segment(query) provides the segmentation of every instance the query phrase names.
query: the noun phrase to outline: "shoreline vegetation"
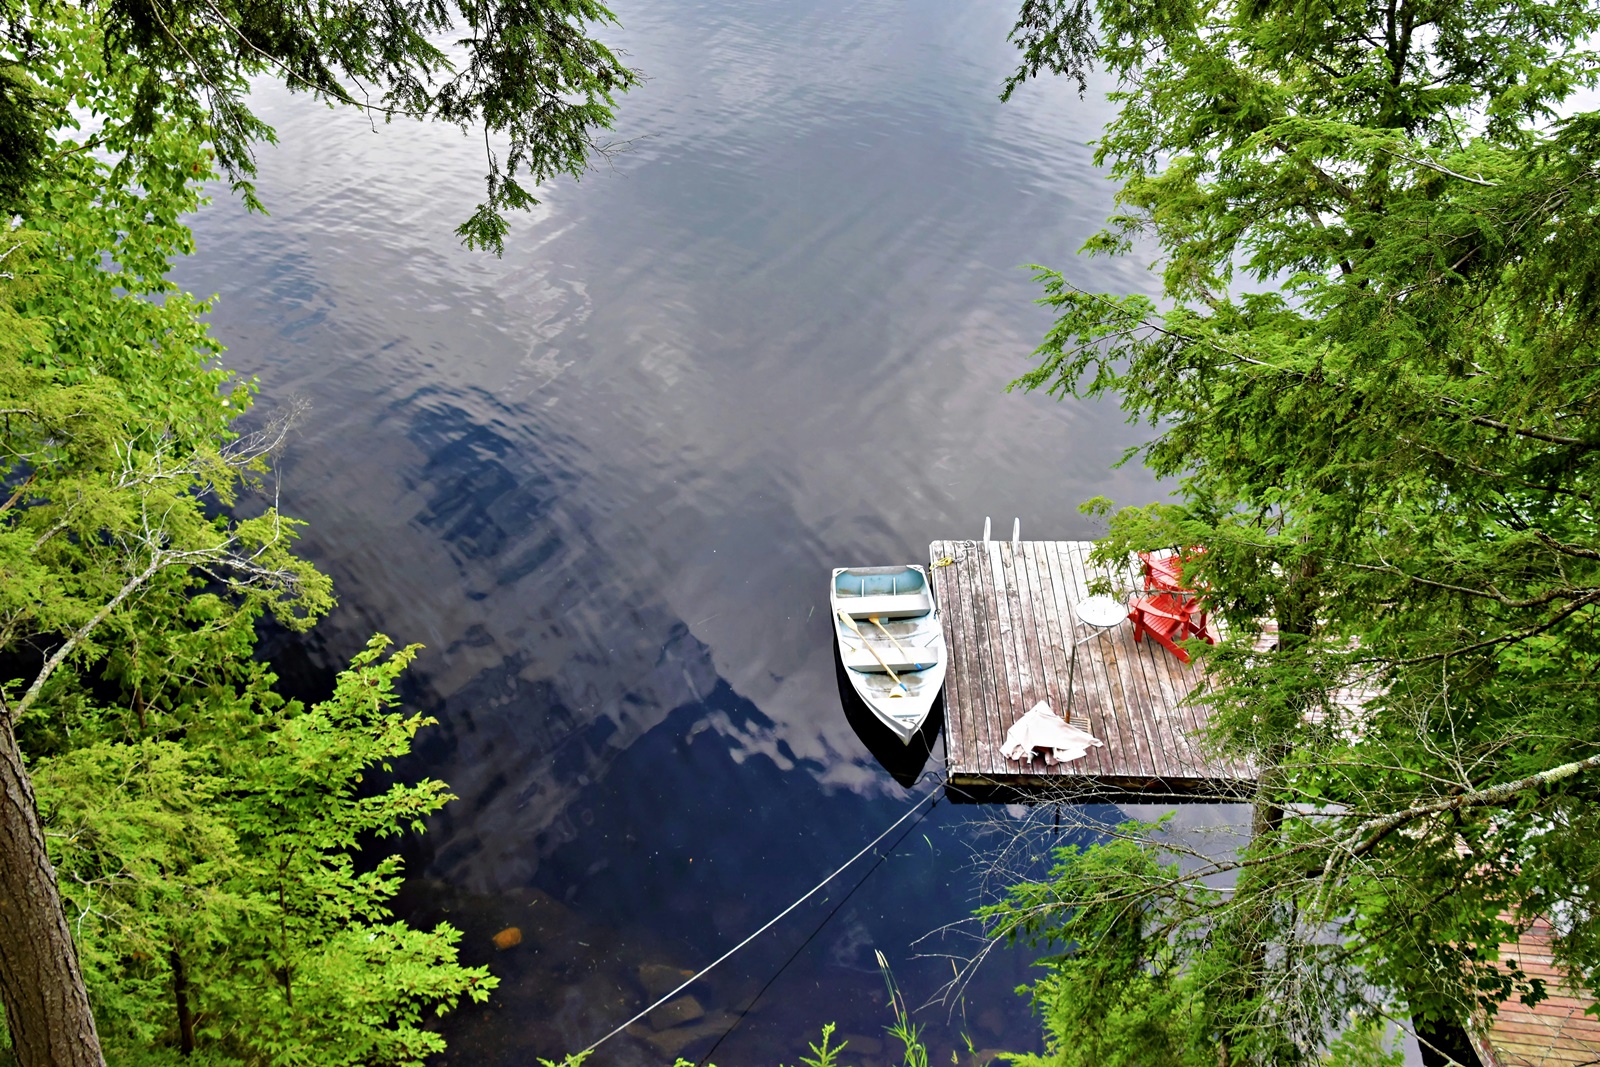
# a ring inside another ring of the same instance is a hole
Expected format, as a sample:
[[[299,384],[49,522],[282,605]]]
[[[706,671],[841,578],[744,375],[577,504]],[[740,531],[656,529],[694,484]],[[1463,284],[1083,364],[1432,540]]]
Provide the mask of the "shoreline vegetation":
[[[1117,188],[1119,209],[1084,253],[1155,259],[1160,297],[1086,291],[1056,269],[1036,271],[1056,321],[1015,387],[1066,397],[1113,397],[1150,438],[1129,457],[1177,487],[1176,501],[1120,509],[1103,499],[1085,506],[1109,524],[1098,558],[1190,545],[1183,573],[1228,634],[1213,650],[1190,643],[1213,680],[1211,745],[1261,768],[1248,844],[1225,858],[1175,844],[1163,823],[1129,824],[983,912],[995,937],[1062,948],[1033,992],[1050,1037],[1050,1064],[1272,1064],[1383,1056],[1373,1034],[1413,1033],[1429,1062],[1496,1062],[1494,1015],[1504,1001],[1536,1006],[1553,992],[1500,949],[1540,921],[1554,929],[1553,956],[1591,1008],[1600,967],[1597,666],[1596,375],[1600,114],[1576,109],[1598,81],[1593,3],[1121,2],[1026,0],[1013,36],[1025,56],[1005,95],[1041,73],[1106,80],[1116,112],[1094,148]]]
[[[1130,457],[1179,488],[1175,503],[1085,506],[1109,525],[1097,557],[1197,545],[1184,572],[1230,636],[1194,652],[1216,680],[1211,746],[1262,767],[1248,842],[1222,854],[1178,839],[1167,820],[1079,826],[1094,843],[1053,849],[1048,874],[1018,880],[977,914],[987,948],[1022,943],[1048,951],[1030,988],[1045,1052],[1003,1057],[1024,1067],[1395,1065],[1402,1031],[1439,1063],[1492,1060],[1494,1013],[1508,1000],[1536,1006],[1552,992],[1499,950],[1536,922],[1549,924],[1552,957],[1591,1002],[1600,973],[1600,541],[1595,536],[1600,423],[1600,114],[1569,107],[1600,82],[1600,7],[1578,0],[1023,0],[1012,37],[1023,57],[1002,98],[1046,74],[1110,88],[1115,114],[1094,149],[1118,190],[1117,212],[1083,253],[1155,260],[1160,297],[1086,291],[1064,269],[1036,268],[1054,323],[1016,387],[1068,399],[1114,397],[1151,438]],[[253,149],[275,135],[249,108],[250,79],[267,76],[333,105],[487,131],[484,200],[456,232],[469,247],[498,252],[540,183],[586,169],[622,95],[641,79],[595,36],[615,20],[593,0],[475,0],[458,4],[0,0],[0,717],[0,1049],[21,1067],[145,1064],[419,1064],[445,1046],[428,1019],[495,989],[490,968],[461,966],[452,925],[417,930],[392,918],[401,864],[357,847],[413,829],[452,798],[440,781],[368,789],[431,720],[399,708],[394,684],[417,651],[375,635],[321,701],[288,700],[255,654],[261,621],[303,632],[334,605],[331,583],[293,551],[298,523],[272,506],[270,464],[297,412],[263,420],[204,320],[213,306],[170,281],[173,260],[195,250],[185,222],[219,179],[254,210]],[[884,963],[902,1062],[925,1067],[930,1056]],[[830,1024],[801,1064],[850,1063]],[[466,37],[453,63],[431,42],[450,32]]]
[[[365,790],[363,778],[388,771],[430,719],[396,709],[395,680],[417,652],[376,635],[321,701],[287,700],[255,653],[259,620],[303,632],[334,605],[330,582],[293,551],[298,524],[274,507],[269,466],[297,412],[262,420],[250,411],[257,386],[230,373],[205,320],[212,306],[171,282],[172,261],[195,250],[185,221],[220,178],[254,211],[254,147],[276,136],[250,109],[250,81],[262,77],[377,118],[424,118],[497,134],[501,148],[485,153],[486,198],[456,232],[468,246],[499,251],[513,211],[531,206],[539,182],[584,170],[616,101],[638,78],[589,31],[614,20],[589,0],[418,5],[395,0],[324,6],[245,0],[167,3],[0,0],[0,588],[0,993],[8,1058],[25,1067],[184,1062],[418,1064],[445,1044],[426,1020],[463,1002],[484,1002],[498,981],[483,967],[459,966],[453,926],[414,929],[393,919],[388,906],[401,882],[400,860],[371,846],[414,828],[452,797],[436,780]],[[469,37],[450,62],[433,42],[449,35]]]

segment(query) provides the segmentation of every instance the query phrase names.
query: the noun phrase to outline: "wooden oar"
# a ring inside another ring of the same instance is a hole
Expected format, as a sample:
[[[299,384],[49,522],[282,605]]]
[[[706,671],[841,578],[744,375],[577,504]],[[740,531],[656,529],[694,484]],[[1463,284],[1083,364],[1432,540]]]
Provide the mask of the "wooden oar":
[[[914,665],[920,667],[920,661],[913,657],[909,653],[898,641],[890,631],[883,625],[878,616],[870,616],[869,620],[887,637],[898,651],[910,662]]]
[[[858,638],[898,686],[908,694],[910,691],[874,647],[870,644],[854,622],[843,610],[838,610],[837,615]]]

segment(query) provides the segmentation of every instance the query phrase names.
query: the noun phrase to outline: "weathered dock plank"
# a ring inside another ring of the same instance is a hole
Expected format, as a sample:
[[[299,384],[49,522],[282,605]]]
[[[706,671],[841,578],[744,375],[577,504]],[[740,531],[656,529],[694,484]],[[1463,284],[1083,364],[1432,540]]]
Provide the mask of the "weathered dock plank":
[[[930,546],[932,585],[944,625],[949,661],[944,699],[948,783],[957,799],[1028,798],[1220,800],[1248,796],[1256,776],[1253,767],[1212,755],[1200,741],[1209,715],[1204,701],[1185,699],[1208,684],[1203,674],[1152,642],[1135,643],[1129,622],[1099,633],[1078,618],[1075,610],[1096,578],[1109,578],[1113,587],[1126,592],[1142,585],[1132,561],[1108,576],[1087,564],[1092,542],[934,541]],[[1079,760],[1051,766],[1007,760],[1000,749],[1009,727],[1040,699],[1105,743]],[[1076,681],[1071,683],[1074,644],[1077,648]]]

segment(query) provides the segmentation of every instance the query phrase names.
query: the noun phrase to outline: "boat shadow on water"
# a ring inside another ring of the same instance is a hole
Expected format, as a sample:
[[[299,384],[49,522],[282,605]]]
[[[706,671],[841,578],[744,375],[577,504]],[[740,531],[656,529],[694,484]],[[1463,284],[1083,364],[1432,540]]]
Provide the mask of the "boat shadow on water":
[[[942,691],[937,697],[923,725],[905,742],[882,722],[855,690],[835,644],[833,657],[840,700],[847,721],[870,754],[898,784],[906,788],[914,786],[928,763],[938,739],[944,716],[944,701]]]

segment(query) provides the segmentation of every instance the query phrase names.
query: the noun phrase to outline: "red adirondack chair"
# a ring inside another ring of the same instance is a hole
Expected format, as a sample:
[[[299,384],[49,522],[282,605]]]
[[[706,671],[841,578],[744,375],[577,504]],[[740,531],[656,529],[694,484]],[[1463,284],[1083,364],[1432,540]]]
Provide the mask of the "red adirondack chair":
[[[1177,554],[1158,558],[1149,553],[1140,553],[1147,595],[1130,601],[1129,612],[1134,625],[1134,639],[1139,642],[1147,635],[1170,651],[1184,663],[1189,663],[1190,657],[1177,643],[1192,637],[1198,637],[1210,644],[1215,643],[1208,626],[1208,614],[1199,596],[1183,584],[1182,569],[1184,560],[1204,550],[1196,546]]]
[[[1139,552],[1146,590],[1155,590],[1190,593],[1192,589],[1183,581],[1182,572],[1184,562],[1206,551],[1200,546],[1192,546],[1175,554],[1159,557],[1150,552]]]
[[[1199,637],[1211,644],[1215,643],[1207,627],[1207,614],[1196,597],[1173,592],[1156,592],[1149,596],[1133,599],[1129,605],[1129,616],[1133,623],[1135,641],[1141,641],[1147,635],[1169,650],[1184,663],[1190,662],[1190,657],[1177,643],[1192,637]]]

